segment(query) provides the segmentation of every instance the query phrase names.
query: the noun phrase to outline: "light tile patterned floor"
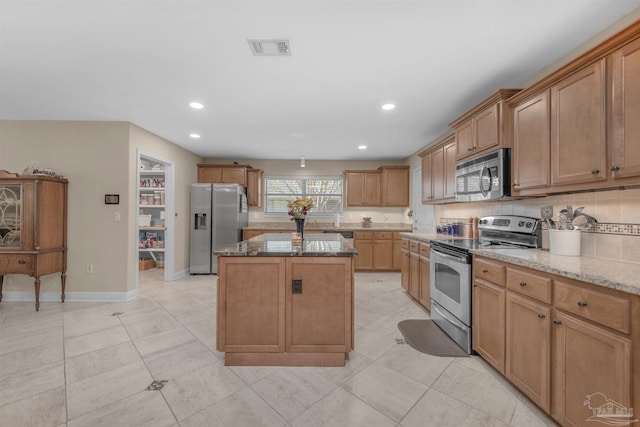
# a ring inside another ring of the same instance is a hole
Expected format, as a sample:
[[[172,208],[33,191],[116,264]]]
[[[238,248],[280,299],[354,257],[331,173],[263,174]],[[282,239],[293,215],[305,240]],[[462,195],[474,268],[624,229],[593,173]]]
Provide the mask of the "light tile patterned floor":
[[[397,327],[398,321],[414,318],[428,318],[428,314],[400,288],[398,273],[360,273],[356,275],[355,350],[344,368],[326,368],[224,367],[222,353],[215,351],[215,313],[216,293],[215,276],[188,276],[176,282],[162,282],[158,269],[141,273],[140,298],[127,303],[42,303],[40,312],[34,312],[32,302],[0,302],[0,425],[13,427],[34,426],[136,426],[241,426],[369,427],[382,426],[416,427],[435,426],[544,426],[555,424],[479,358],[439,358],[420,353],[404,343]],[[146,391],[152,380],[168,380],[161,391]]]

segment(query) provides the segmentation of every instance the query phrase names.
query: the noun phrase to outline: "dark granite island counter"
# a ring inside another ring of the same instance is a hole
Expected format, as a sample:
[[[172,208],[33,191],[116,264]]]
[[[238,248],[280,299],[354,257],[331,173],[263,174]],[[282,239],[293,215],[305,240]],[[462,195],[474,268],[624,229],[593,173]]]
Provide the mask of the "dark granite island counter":
[[[271,366],[344,366],[346,355],[353,349],[354,257],[358,252],[338,234],[308,234],[300,245],[293,244],[290,234],[265,234],[216,251],[218,267],[217,328],[217,350],[225,353],[225,365]]]

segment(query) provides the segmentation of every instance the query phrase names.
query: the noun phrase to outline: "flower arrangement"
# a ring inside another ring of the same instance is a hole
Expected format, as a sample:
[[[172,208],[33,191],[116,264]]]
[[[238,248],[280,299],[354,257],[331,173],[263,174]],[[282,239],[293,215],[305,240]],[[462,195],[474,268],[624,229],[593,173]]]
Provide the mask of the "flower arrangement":
[[[293,201],[288,203],[288,209],[289,207],[288,215],[291,216],[291,220],[304,219],[309,212],[314,206],[313,200],[310,198],[298,198]]]

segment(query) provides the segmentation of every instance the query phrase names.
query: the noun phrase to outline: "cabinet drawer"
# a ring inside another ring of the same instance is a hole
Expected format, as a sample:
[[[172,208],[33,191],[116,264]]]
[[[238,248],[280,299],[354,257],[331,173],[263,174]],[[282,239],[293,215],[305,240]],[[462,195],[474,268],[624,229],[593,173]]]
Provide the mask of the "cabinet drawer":
[[[3,255],[0,259],[0,273],[29,273],[33,271],[35,262],[35,256],[31,255],[24,255],[19,254],[15,255]]]
[[[429,258],[430,256],[430,245],[425,243],[420,243],[419,247],[420,249],[420,255],[423,257]]]
[[[501,263],[482,258],[474,258],[473,268],[475,277],[479,278],[504,286],[505,284],[505,266]]]
[[[541,301],[546,303],[551,304],[552,280],[548,278],[529,273],[518,269],[511,268],[507,268],[506,273],[506,286],[508,288]]]
[[[402,232],[393,232],[393,239],[398,239],[398,240],[402,238],[400,234]]]
[[[360,239],[364,240],[369,239],[373,239],[373,232],[371,231],[354,231],[354,238],[356,239]]]
[[[404,237],[401,241],[401,248],[408,251],[409,249],[409,240],[405,238]]]
[[[387,232],[377,231],[375,232],[374,233],[374,239],[381,239],[379,240],[386,239],[392,239],[393,235],[393,233],[391,232]]]
[[[630,333],[630,301],[627,299],[580,287],[556,280],[554,288],[554,302],[556,307],[569,312],[625,333]]]
[[[418,241],[414,241],[412,240],[410,241],[409,242],[409,250],[414,253],[419,253],[420,251],[420,244]]]

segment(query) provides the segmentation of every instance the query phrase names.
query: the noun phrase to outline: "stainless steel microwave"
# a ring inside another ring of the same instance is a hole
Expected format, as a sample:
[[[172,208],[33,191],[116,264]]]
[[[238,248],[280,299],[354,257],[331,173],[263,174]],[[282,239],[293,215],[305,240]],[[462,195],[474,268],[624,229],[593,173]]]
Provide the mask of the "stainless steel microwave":
[[[510,149],[499,149],[495,151],[479,157],[466,161],[457,164],[455,176],[456,182],[456,201],[479,201],[498,200],[510,197]]]

